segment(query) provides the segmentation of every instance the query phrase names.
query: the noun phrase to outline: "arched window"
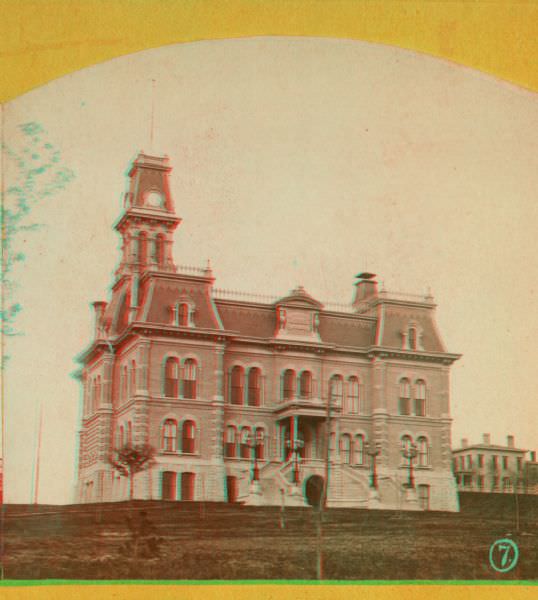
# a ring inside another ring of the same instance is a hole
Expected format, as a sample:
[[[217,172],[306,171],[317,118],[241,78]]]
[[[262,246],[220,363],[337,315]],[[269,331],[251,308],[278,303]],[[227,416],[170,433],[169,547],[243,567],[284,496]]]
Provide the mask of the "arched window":
[[[128,366],[124,364],[123,369],[123,378],[124,382],[123,393],[123,401],[126,402],[129,396],[129,379]]]
[[[96,378],[95,378],[91,380],[90,400],[89,405],[89,413],[91,414],[94,412],[96,403],[97,389],[97,383]]]
[[[351,464],[351,438],[349,434],[343,434],[340,438],[340,444],[341,462],[347,464]]]
[[[343,387],[343,381],[342,376],[338,375],[333,375],[329,381],[329,395],[330,401],[333,407],[341,407],[342,403]]]
[[[178,303],[177,308],[177,326],[185,327],[189,327],[189,316],[190,308],[187,303]]]
[[[162,433],[162,448],[164,452],[177,452],[177,424],[175,420],[171,419],[167,419],[163,424]]]
[[[183,423],[182,430],[182,445],[181,449],[183,453],[190,454],[194,454],[195,450],[195,424],[192,420],[188,420]]]
[[[410,382],[408,378],[402,378],[399,383],[399,415],[410,415],[410,405],[411,401],[410,396]]]
[[[165,368],[164,395],[171,398],[177,398],[179,395],[179,359],[172,357],[166,359]]]
[[[244,378],[244,369],[240,366],[234,366],[231,372],[231,399],[231,404],[239,405],[243,405],[243,401],[244,395],[243,396]]]
[[[183,393],[183,397],[187,399],[195,399],[197,394],[196,395],[197,364],[195,360],[189,358],[184,361],[183,370],[183,379],[182,383]]]
[[[401,438],[401,445],[402,461],[403,465],[408,463],[408,459],[403,456],[403,453],[405,450],[406,454],[410,450],[413,443],[411,436],[407,435],[403,435]]]
[[[417,348],[417,331],[415,326],[410,326],[408,329],[408,346],[410,350],[416,350]]]
[[[310,371],[302,371],[300,375],[299,382],[299,398],[311,398],[312,394],[312,375]]]
[[[295,386],[296,380],[295,372],[291,369],[286,369],[282,375],[282,399],[287,400],[291,399],[295,397]]]
[[[124,368],[120,368],[119,374],[120,382],[119,380],[118,401],[119,403],[123,402],[126,396],[126,385],[125,370]]]
[[[230,458],[235,458],[237,454],[236,449],[237,435],[237,431],[235,427],[230,425],[226,428],[225,441],[225,457]]]
[[[251,431],[249,427],[242,427],[240,435],[240,454],[241,458],[248,459],[251,455],[251,450],[249,444],[251,440],[250,437]]]
[[[129,421],[127,423],[127,444],[130,446],[132,446],[133,442],[132,423],[133,422]]]
[[[261,392],[261,373],[260,368],[254,367],[249,370],[248,375],[248,390],[247,405],[256,407],[260,406]]]
[[[138,261],[141,265],[145,265],[147,262],[147,235],[144,231],[139,234],[139,252]]]
[[[429,448],[428,441],[424,436],[417,438],[418,460],[418,465],[423,467],[428,466],[430,462],[429,455]]]
[[[415,386],[415,416],[426,416],[426,384],[424,380],[417,380]]]
[[[97,376],[96,383],[96,398],[94,406],[94,410],[98,410],[100,408],[102,399],[102,387],[101,376]]]
[[[364,460],[364,448],[365,440],[362,434],[355,435],[353,448],[354,454],[354,464],[359,465],[363,465],[365,461]]]
[[[255,434],[256,446],[255,450],[256,454],[256,460],[264,460],[265,456],[265,432],[264,428],[259,427],[255,429]]]
[[[132,396],[136,394],[137,386],[136,376],[137,372],[136,364],[135,360],[132,360],[130,366],[130,379],[129,384],[130,392],[130,396]]]
[[[154,260],[156,264],[160,267],[164,266],[164,237],[162,234],[158,234],[155,239],[154,246]]]
[[[349,413],[353,414],[357,414],[360,412],[360,408],[359,401],[360,403],[359,392],[359,379],[355,376],[351,376],[348,381],[347,409]]]

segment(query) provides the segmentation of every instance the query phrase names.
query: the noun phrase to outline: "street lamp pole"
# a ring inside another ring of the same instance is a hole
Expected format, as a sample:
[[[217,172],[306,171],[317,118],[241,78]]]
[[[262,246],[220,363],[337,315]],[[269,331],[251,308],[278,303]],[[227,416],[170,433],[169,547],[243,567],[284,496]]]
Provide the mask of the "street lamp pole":
[[[408,481],[406,485],[407,489],[414,489],[415,487],[414,473],[413,466],[413,462],[416,457],[418,453],[417,447],[413,442],[410,445],[403,448],[401,452],[403,456],[408,462]]]
[[[366,441],[366,451],[370,458],[370,488],[377,490],[378,486],[377,476],[376,461],[377,456],[381,453],[381,447],[378,441],[374,444],[370,444]]]
[[[294,485],[299,486],[299,462],[298,460],[300,451],[304,446],[304,440],[296,439],[294,440],[287,440],[286,444],[289,449],[293,455],[293,481]]]
[[[257,431],[254,437],[250,434],[248,436],[245,442],[247,446],[251,451],[252,459],[251,482],[258,482],[259,480],[258,449],[262,446],[264,437],[262,431]]]

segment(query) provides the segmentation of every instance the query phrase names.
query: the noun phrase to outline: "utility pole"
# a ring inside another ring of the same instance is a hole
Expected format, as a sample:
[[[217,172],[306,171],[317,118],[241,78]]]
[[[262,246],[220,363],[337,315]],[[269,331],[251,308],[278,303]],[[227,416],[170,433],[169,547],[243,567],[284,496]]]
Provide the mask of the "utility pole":
[[[33,504],[38,505],[39,481],[40,461],[40,457],[42,434],[42,429],[43,415],[42,404],[40,404],[39,415],[37,438],[36,448],[34,476],[34,487]]]

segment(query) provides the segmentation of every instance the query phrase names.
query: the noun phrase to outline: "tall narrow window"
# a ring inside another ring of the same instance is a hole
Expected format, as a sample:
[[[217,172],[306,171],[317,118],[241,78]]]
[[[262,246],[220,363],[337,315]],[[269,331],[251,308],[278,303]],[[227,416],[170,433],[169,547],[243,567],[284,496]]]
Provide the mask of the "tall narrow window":
[[[133,441],[132,422],[128,420],[127,425],[127,444],[132,447]]]
[[[176,496],[177,494],[176,490],[177,486],[177,473],[169,471],[164,471],[161,475],[161,496],[163,500],[176,500]]]
[[[260,368],[254,367],[249,370],[248,375],[248,390],[247,405],[256,407],[260,406],[261,394],[261,373]]]
[[[401,451],[406,453],[410,450],[413,443],[412,439],[409,435],[405,435],[401,437]],[[408,459],[404,457],[402,452],[402,463],[406,464],[408,463]]]
[[[241,444],[240,445],[240,457],[246,459],[250,458],[250,454],[251,452],[249,444],[250,440],[250,435],[251,431],[249,427],[244,427],[241,429],[240,440]]]
[[[230,425],[226,428],[225,443],[225,457],[230,458],[235,458],[237,454],[236,451],[236,444],[237,432],[235,427]]]
[[[255,446],[256,458],[259,460],[264,460],[265,456],[265,430],[262,428],[256,428],[255,431],[256,448]]]
[[[155,239],[154,246],[154,262],[160,267],[164,267],[164,237],[162,234],[158,234]]]
[[[419,505],[422,509],[426,511],[430,509],[430,486],[426,484],[420,484],[417,486],[418,490],[418,499]]]
[[[124,383],[123,390],[123,401],[126,402],[129,396],[129,382],[128,369],[127,365],[123,365],[123,379]]]
[[[234,366],[231,372],[231,404],[239,405],[243,405],[243,399],[244,371],[241,366]]]
[[[364,465],[364,446],[365,440],[363,434],[359,434],[355,435],[353,448],[354,452],[354,464],[359,465]]]
[[[352,414],[358,414],[360,411],[359,385],[359,381],[357,377],[353,376],[348,379],[348,393],[347,400],[348,398],[347,406],[348,412]]]
[[[424,467],[429,465],[430,461],[429,454],[429,447],[428,440],[424,437],[420,437],[417,439],[418,453],[418,466]]]
[[[194,454],[195,450],[195,425],[193,421],[189,420],[183,423],[182,430],[182,452],[188,454]]]
[[[186,303],[179,303],[177,306],[177,325],[183,327],[189,327],[189,305]]]
[[[282,378],[282,399],[287,400],[291,399],[295,397],[295,373],[292,369],[288,369],[283,372]]]
[[[177,424],[175,420],[171,419],[167,419],[163,424],[162,437],[162,448],[164,452],[175,452],[177,449]]]
[[[410,405],[411,401],[410,396],[410,381],[406,378],[402,378],[399,383],[399,415],[410,415]]]
[[[181,501],[193,501],[195,496],[195,473],[189,472],[185,472],[181,474]]]
[[[312,375],[310,371],[302,371],[299,380],[299,394],[300,398],[306,399],[311,398],[312,394]]]
[[[408,328],[408,341],[409,349],[414,350],[418,349],[417,348],[417,332],[416,327],[412,326]]]
[[[426,386],[425,381],[421,380],[417,380],[415,386],[415,416],[426,416]]]
[[[136,394],[137,386],[136,374],[137,374],[136,362],[133,359],[130,364],[130,380],[129,384],[130,390],[130,396],[134,396]]]
[[[170,356],[166,361],[165,366],[165,373],[164,392],[166,397],[177,398],[179,395],[179,359]]]
[[[147,235],[144,231],[139,234],[139,254],[138,261],[141,265],[145,265],[147,262]]]
[[[342,376],[338,375],[333,375],[329,382],[329,396],[332,407],[342,407],[343,383]]]
[[[125,445],[125,441],[124,428],[122,424],[119,428],[119,442],[118,447],[120,448],[124,446]]]
[[[347,464],[351,464],[351,438],[349,434],[343,434],[340,439],[340,444],[341,462]]]
[[[183,379],[182,383],[183,391],[183,397],[187,399],[195,399],[197,395],[196,385],[197,375],[197,362],[193,359],[185,359],[183,367]]]

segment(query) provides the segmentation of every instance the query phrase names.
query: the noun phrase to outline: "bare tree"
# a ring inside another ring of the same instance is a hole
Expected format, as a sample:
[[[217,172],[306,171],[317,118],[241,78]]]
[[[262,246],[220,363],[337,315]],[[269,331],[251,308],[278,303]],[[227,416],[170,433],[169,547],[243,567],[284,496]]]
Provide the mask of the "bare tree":
[[[121,475],[127,477],[129,481],[129,500],[132,500],[134,496],[134,478],[136,474],[148,468],[153,464],[153,460],[156,452],[154,448],[148,444],[137,445],[125,444],[119,448],[113,449],[109,456],[108,461]]]

